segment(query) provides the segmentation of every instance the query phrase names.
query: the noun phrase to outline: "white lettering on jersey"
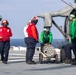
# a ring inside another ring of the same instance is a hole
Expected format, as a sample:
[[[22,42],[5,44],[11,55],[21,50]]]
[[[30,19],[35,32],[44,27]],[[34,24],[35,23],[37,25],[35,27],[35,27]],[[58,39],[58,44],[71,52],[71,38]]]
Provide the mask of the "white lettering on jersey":
[[[0,31],[1,33],[2,29],[0,29]]]
[[[9,29],[6,31],[9,32]]]

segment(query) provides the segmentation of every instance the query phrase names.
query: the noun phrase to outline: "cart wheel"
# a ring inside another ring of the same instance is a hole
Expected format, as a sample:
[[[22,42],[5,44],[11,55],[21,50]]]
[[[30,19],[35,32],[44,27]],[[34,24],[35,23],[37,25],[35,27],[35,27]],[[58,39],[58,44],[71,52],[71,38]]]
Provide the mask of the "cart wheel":
[[[60,62],[58,60],[58,55],[56,53],[55,58],[55,63],[56,63]]]
[[[42,65],[43,60],[43,56],[40,52],[39,54],[39,61]]]
[[[63,64],[64,60],[66,60],[66,55],[64,49],[61,49],[60,54],[60,60]]]

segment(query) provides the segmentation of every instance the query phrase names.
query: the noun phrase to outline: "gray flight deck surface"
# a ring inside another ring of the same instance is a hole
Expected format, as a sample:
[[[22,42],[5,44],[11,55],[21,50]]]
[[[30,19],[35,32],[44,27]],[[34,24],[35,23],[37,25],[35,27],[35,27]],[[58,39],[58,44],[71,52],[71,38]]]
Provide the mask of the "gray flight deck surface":
[[[25,51],[11,51],[10,49],[8,64],[3,64],[0,60],[0,75],[76,75],[76,66],[74,65],[67,64],[63,63],[57,63],[59,64],[55,63],[48,63],[40,64],[38,59],[39,59],[38,55],[39,57],[39,51],[36,51],[34,56],[34,60],[35,60],[37,64],[33,65],[30,65],[26,64],[25,59]]]

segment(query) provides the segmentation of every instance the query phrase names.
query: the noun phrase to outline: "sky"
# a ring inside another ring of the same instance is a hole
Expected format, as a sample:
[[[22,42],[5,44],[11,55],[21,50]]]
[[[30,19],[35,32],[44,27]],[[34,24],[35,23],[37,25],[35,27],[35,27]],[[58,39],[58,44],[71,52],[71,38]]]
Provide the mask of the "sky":
[[[9,26],[12,30],[13,36],[10,38],[18,39],[22,39],[24,38],[24,34],[23,31],[24,27],[31,18],[31,17],[39,15],[41,13],[56,11],[64,8],[68,6],[68,5],[63,2],[60,0],[0,0],[0,14],[2,17],[2,19],[7,19],[9,22]],[[52,26],[51,31],[53,35],[53,38],[56,39],[64,39],[63,35],[62,35],[56,27]],[[43,24],[44,26],[43,19],[39,18],[37,25],[36,24],[39,34],[40,36],[40,34],[43,30]],[[62,25],[63,25],[64,21],[64,19],[61,19],[60,17],[58,18],[54,18],[54,20],[55,20],[57,24]],[[75,6],[76,4],[75,5],[74,0],[63,0],[70,4]]]

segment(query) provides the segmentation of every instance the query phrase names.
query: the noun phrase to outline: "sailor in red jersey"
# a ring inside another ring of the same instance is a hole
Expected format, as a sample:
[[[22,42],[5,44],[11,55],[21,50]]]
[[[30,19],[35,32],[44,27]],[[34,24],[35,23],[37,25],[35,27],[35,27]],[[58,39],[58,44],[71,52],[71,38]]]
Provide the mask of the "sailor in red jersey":
[[[7,20],[2,20],[1,25],[3,26],[0,26],[0,45],[1,57],[1,61],[5,64],[7,64],[9,52],[10,46],[10,37],[12,36],[12,32],[10,28],[8,27],[9,23]]]
[[[31,20],[24,28],[25,42],[27,48],[26,55],[26,63],[29,64],[37,64],[32,60],[35,52],[36,43],[37,43],[39,39],[37,38],[39,38],[38,33],[36,26],[37,22],[38,22],[38,18],[34,16]]]

